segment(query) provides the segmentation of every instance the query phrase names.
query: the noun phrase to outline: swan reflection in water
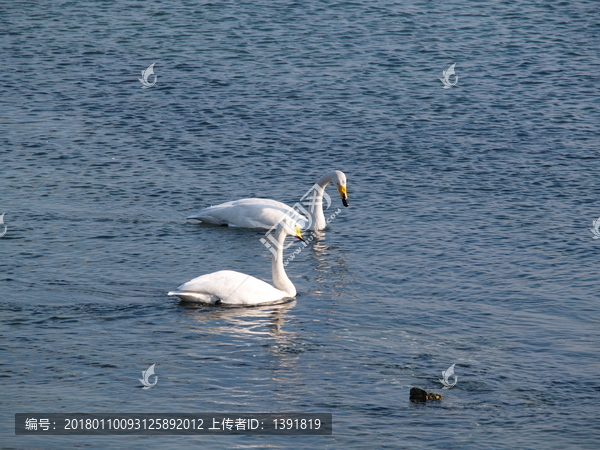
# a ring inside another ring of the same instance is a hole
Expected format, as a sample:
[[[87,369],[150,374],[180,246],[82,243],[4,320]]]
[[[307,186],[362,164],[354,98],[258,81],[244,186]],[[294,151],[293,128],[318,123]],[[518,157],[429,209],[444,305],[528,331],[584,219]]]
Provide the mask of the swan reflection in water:
[[[180,306],[191,320],[187,327],[192,331],[207,336],[213,349],[215,345],[231,346],[231,351],[226,353],[225,359],[241,357],[246,358],[249,351],[254,356],[266,355],[263,350],[267,350],[268,360],[272,363],[266,363],[266,367],[281,369],[294,367],[305,345],[301,334],[284,331],[285,324],[295,317],[291,312],[296,305],[296,300],[283,304],[245,308],[231,308],[195,305],[185,302],[179,302]]]
[[[203,333],[244,337],[249,335],[277,337],[282,334],[290,334],[282,330],[282,326],[287,322],[286,313],[296,306],[296,300],[281,304],[243,308],[234,308],[207,306],[181,301],[179,305],[193,321],[191,328],[196,331]]]
[[[350,284],[349,277],[349,269],[343,255],[344,249],[339,247],[334,247],[328,246],[325,242],[326,232],[320,231],[312,232],[311,253],[310,257],[317,263],[313,270],[317,273],[314,280],[321,284],[323,289],[333,291],[332,294],[338,297],[343,295],[343,291],[347,290],[349,286],[340,284],[341,281],[347,280],[346,283]],[[323,291],[319,289],[310,293],[318,295],[323,294]]]

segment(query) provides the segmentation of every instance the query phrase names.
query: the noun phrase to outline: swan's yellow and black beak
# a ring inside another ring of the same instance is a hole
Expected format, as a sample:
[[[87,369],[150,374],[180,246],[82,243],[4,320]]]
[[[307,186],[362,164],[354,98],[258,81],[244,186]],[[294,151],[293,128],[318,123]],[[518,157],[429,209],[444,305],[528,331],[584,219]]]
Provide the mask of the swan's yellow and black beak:
[[[338,186],[338,190],[340,195],[340,197],[344,206],[347,207],[349,206],[347,191],[346,186]]]
[[[296,224],[295,231],[295,237],[300,240],[304,242],[306,242],[302,235],[301,230]]]

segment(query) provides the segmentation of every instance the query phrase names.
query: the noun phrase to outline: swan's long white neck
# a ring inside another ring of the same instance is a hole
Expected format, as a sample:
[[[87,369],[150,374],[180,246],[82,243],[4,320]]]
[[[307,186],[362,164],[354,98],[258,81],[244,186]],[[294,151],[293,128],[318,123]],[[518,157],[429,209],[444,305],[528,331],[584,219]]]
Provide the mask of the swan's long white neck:
[[[326,187],[332,180],[332,174],[328,173],[315,182],[318,187],[314,187],[316,191],[314,197],[311,195],[311,203],[309,206],[310,222],[311,224],[309,228],[311,230],[323,230],[326,226],[326,222],[323,210],[323,196]]]
[[[288,277],[284,269],[283,260],[283,250],[286,234],[282,226],[280,225],[277,230],[275,236],[278,243],[276,253],[272,259],[272,275],[274,287],[289,294],[290,297],[296,297],[296,288]]]

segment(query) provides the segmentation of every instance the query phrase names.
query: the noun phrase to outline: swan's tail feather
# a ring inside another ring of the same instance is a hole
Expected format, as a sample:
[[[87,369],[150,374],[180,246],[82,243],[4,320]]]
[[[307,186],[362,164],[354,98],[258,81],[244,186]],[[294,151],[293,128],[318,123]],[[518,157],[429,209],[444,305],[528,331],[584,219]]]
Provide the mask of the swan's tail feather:
[[[203,223],[217,225],[221,225],[225,223],[223,221],[210,216],[208,216],[201,214],[197,214],[195,215],[189,216],[185,219],[190,220],[197,220]]]
[[[211,304],[218,304],[221,300],[216,296],[206,293],[183,291],[172,291],[167,293],[170,296],[175,296],[179,297],[183,301],[194,302],[198,303]]]

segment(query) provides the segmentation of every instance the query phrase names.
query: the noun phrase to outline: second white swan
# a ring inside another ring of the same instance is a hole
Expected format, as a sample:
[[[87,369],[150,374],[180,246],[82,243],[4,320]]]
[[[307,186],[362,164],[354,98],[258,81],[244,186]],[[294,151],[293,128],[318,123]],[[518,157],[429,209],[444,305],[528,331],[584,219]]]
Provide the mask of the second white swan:
[[[263,281],[249,275],[234,271],[226,270],[216,272],[195,278],[179,286],[177,291],[169,292],[169,296],[176,296],[185,301],[214,305],[237,306],[254,306],[280,303],[296,297],[296,288],[285,272],[283,262],[283,246],[286,236],[291,235],[299,239],[304,240],[297,224],[287,220],[279,223],[275,233],[275,238],[278,244],[272,259],[272,270],[273,286]]]
[[[204,209],[198,213],[186,218],[197,220],[203,223],[218,225],[225,225],[238,227],[271,229],[277,225],[286,215],[297,222],[303,230],[322,230],[327,226],[323,210],[323,196],[326,186],[330,183],[335,183],[344,206],[349,206],[346,183],[346,177],[344,173],[336,170],[328,173],[318,179],[314,187],[315,193],[310,199],[310,203],[308,207],[308,217],[299,213],[292,208],[285,204],[274,200],[257,198],[248,198],[224,203]]]

